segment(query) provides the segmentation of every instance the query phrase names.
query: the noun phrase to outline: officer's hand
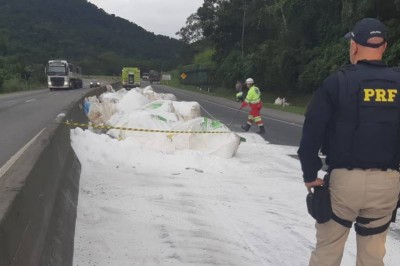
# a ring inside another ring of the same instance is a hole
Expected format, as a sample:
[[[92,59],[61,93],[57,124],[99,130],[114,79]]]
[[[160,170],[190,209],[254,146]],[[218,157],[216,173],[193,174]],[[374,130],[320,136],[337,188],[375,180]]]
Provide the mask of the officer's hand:
[[[312,191],[311,189],[314,187],[320,186],[324,185],[324,180],[319,178],[318,177],[315,181],[311,182],[309,182],[305,183],[305,185],[309,193],[313,192]]]

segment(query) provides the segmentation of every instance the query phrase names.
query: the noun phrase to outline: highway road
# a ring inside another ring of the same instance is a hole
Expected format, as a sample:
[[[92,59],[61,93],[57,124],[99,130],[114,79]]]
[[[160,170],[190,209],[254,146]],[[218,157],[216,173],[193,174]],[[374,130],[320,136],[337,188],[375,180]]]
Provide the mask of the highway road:
[[[153,89],[157,92],[174,94],[181,101],[198,101],[202,107],[202,115],[206,117],[211,117],[223,122],[226,125],[233,131],[238,132],[243,132],[240,126],[246,123],[249,108],[238,111],[240,103],[230,100],[212,96],[207,94],[194,92],[180,89],[176,89],[165,85],[152,84]],[[302,130],[302,125],[304,121],[304,116],[280,111],[279,110],[263,108],[261,112],[262,117],[266,130],[266,134],[263,135],[264,139],[274,144],[296,146],[298,146],[300,141]],[[250,130],[250,131],[254,132],[258,130],[254,124]]]
[[[79,99],[90,90],[86,82],[83,89],[49,91],[47,88],[43,89],[0,95],[0,121],[1,125],[0,136],[0,178],[8,166],[11,162],[16,159],[18,151],[22,152],[24,147],[43,129],[50,123],[54,121],[58,115],[67,109],[71,103]]]

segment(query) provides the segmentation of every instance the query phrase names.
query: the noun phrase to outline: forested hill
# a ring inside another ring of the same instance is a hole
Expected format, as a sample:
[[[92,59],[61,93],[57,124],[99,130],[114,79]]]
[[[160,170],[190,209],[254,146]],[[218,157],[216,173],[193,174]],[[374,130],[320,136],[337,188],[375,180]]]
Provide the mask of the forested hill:
[[[389,48],[386,53],[385,60],[391,65],[398,65],[400,58],[400,0],[204,0],[204,4],[198,9],[197,13],[189,17],[186,26],[180,30],[182,39],[189,42],[204,38],[212,42],[215,53],[213,58],[215,62],[214,79],[232,87],[237,79],[243,80],[248,77],[253,77],[262,90],[274,90],[284,95],[289,92],[308,93],[314,91],[329,74],[348,62],[348,43],[341,37],[359,20],[366,17],[378,18],[386,24],[389,30]]]
[[[84,0],[0,0],[0,60],[6,58],[18,63],[22,60],[24,64],[45,64],[50,58],[65,58],[83,66],[85,73],[92,74],[110,74],[119,73],[122,66],[138,66],[147,68],[166,69],[173,67],[182,61],[181,55],[185,46],[181,42],[171,38],[151,33],[133,23],[121,18],[108,14],[94,5]]]

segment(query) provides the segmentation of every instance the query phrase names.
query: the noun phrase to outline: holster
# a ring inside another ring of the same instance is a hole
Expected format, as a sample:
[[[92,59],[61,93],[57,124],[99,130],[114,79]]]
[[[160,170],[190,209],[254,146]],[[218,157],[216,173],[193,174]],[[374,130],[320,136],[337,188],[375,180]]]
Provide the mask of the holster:
[[[307,195],[306,200],[308,212],[319,224],[324,223],[330,220],[332,216],[332,210],[330,193],[329,188],[329,175],[326,175],[324,179],[324,186],[314,187],[314,192],[311,192]]]
[[[397,203],[397,205],[393,212],[391,221],[393,224],[396,220],[397,213],[397,209],[399,209],[400,207],[400,198]]]

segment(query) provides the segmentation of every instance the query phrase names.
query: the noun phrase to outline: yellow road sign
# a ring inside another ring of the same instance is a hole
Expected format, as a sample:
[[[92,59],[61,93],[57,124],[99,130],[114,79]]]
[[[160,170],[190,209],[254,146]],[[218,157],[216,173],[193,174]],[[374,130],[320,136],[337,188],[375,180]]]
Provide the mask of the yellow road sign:
[[[186,79],[187,78],[187,74],[186,73],[182,73],[180,77],[183,79]]]

